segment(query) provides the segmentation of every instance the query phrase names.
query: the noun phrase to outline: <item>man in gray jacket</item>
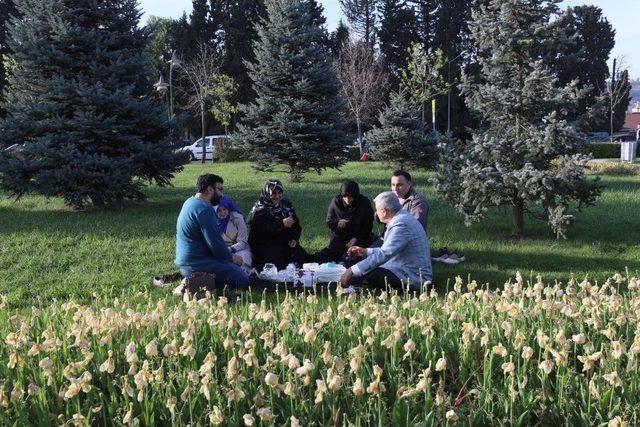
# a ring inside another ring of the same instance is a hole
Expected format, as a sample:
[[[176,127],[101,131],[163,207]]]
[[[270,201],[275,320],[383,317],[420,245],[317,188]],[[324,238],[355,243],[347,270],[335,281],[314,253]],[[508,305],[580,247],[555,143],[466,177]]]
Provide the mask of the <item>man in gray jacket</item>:
[[[427,231],[429,211],[429,206],[427,201],[423,194],[418,191],[413,187],[412,182],[411,175],[407,172],[403,170],[396,170],[391,177],[391,190],[398,198],[403,208],[422,224],[423,228]]]
[[[364,257],[364,259],[345,271],[341,278],[341,283],[345,285],[354,277],[363,276],[365,285],[375,288],[384,289],[387,285],[401,291],[407,287],[412,291],[422,291],[423,283],[432,280],[432,269],[428,242],[425,231],[420,223],[402,207],[398,198],[393,192],[383,192],[375,198],[376,213],[381,222],[385,224],[387,228],[382,246],[374,248],[365,248],[353,246],[348,249],[348,256],[353,257]]]

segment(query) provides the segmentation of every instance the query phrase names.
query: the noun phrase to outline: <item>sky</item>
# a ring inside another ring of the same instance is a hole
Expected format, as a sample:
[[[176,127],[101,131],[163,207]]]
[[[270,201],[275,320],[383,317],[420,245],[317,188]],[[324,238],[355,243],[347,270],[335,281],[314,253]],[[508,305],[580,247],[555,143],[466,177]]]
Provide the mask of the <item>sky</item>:
[[[616,44],[611,57],[623,57],[627,66],[630,70],[631,78],[640,78],[640,25],[638,21],[640,17],[640,0],[566,0],[560,6],[565,7],[587,4],[599,6],[603,11],[604,15],[616,30]],[[149,15],[178,18],[185,11],[189,14],[191,10],[191,0],[139,0],[140,5],[145,14],[141,21],[145,22]],[[341,12],[338,0],[319,0],[324,6],[328,29],[332,30],[336,27],[341,17]]]

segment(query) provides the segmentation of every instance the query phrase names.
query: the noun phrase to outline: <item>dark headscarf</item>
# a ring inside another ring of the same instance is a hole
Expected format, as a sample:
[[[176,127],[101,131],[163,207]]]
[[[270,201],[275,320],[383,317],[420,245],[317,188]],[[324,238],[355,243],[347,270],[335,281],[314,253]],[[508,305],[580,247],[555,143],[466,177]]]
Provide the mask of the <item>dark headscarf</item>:
[[[277,179],[271,179],[266,181],[261,192],[261,194],[257,202],[253,206],[249,215],[249,220],[250,222],[256,212],[266,209],[274,217],[282,219],[289,216],[289,208],[283,204],[284,198],[278,204],[274,204],[271,199],[271,196],[276,189],[278,189],[284,193],[284,188],[282,182]]]
[[[223,196],[220,201],[218,205],[214,208],[217,213],[217,208],[221,206],[227,209],[229,213],[227,217],[223,219],[218,218],[216,214],[218,226],[220,233],[225,233],[232,214],[234,212],[241,213],[233,201],[227,196]]]
[[[360,192],[358,184],[352,180],[344,180],[341,186],[340,192],[335,196],[335,203],[337,208],[345,215],[344,219],[348,219],[347,217],[351,215],[355,211],[359,205],[360,199]],[[353,202],[349,206],[345,205],[342,198],[346,196],[350,196],[353,197]]]

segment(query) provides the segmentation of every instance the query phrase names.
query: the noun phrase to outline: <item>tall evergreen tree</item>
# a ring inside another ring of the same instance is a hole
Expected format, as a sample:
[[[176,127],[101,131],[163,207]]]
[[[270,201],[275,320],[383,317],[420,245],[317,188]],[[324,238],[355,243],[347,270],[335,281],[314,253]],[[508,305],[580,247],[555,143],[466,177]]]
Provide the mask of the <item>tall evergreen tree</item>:
[[[583,130],[595,130],[608,129],[608,125],[598,108],[599,97],[604,90],[609,72],[607,63],[615,43],[615,31],[597,6],[585,6],[570,7],[561,14],[556,23],[559,35],[557,39],[558,54],[551,56],[549,62],[553,69],[557,73],[560,85],[566,85],[576,79],[580,85],[591,89],[580,103],[579,107],[576,112],[577,118],[584,117]],[[592,114],[591,109],[595,109]]]
[[[182,158],[176,154],[170,141],[164,111],[144,97],[150,90],[149,64],[144,53],[146,38],[144,31],[138,27],[140,13],[134,0],[106,0],[99,2],[80,0],[16,0],[16,6],[23,19],[12,21],[10,28],[12,53],[8,56],[12,64],[6,101],[7,117],[1,123],[3,144],[23,143],[22,149],[3,153],[4,158],[0,160],[0,184],[5,191],[16,196],[28,193],[36,193],[51,197],[62,197],[68,205],[78,209],[90,203],[97,206],[120,205],[126,198],[143,199],[142,189],[145,181],[154,181],[160,185],[168,185],[173,173],[180,170]]]
[[[244,104],[255,100],[255,94],[252,89],[252,82],[246,64],[255,60],[253,49],[253,43],[258,39],[256,26],[266,13],[264,0],[211,0],[211,8],[213,20],[221,24],[221,42],[224,50],[222,72],[232,77],[238,85],[238,90],[234,102]]]
[[[415,10],[417,21],[417,25],[418,41],[426,52],[431,52],[433,49],[433,41],[435,30],[436,18],[436,14],[438,7],[442,0],[408,0]]]
[[[340,4],[343,12],[349,23],[353,32],[362,38],[369,47],[373,50],[375,43],[376,24],[378,19],[377,14],[377,10],[380,0],[340,0]]]
[[[7,24],[8,26],[9,17],[17,15],[13,0],[0,0],[0,102],[2,101],[4,88],[5,86],[7,69],[5,71],[5,65],[3,60],[4,56],[9,53]],[[0,105],[0,117],[4,117],[4,111]]]
[[[255,62],[249,65],[253,86],[258,98],[254,103],[241,106],[245,116],[236,136],[260,170],[270,170],[275,166],[285,164],[292,180],[299,180],[306,171],[313,170],[320,172],[324,169],[339,166],[344,162],[344,136],[340,126],[340,116],[342,104],[338,97],[339,84],[331,67],[330,57],[326,50],[326,32],[314,24],[308,2],[303,0],[266,0],[268,17],[258,28],[259,40],[255,45]]]
[[[413,43],[418,41],[417,24],[417,20],[414,9],[407,5],[407,0],[382,0],[379,7],[380,19],[380,28],[378,35],[380,51],[384,59],[387,71],[391,81],[391,87],[397,88],[400,81],[402,70],[407,66],[408,50]]]
[[[598,187],[586,178],[585,173],[588,157],[582,153],[585,144],[576,131],[564,118],[584,94],[573,85],[558,88],[557,80],[540,58],[540,53],[548,50],[551,43],[550,18],[557,10],[554,0],[493,0],[488,6],[473,14],[472,36],[480,51],[479,61],[481,72],[479,79],[464,75],[462,87],[469,107],[483,118],[488,127],[474,133],[472,142],[465,144],[447,144],[442,154],[437,186],[438,191],[464,215],[466,224],[481,219],[490,206],[512,206],[512,235],[522,237],[524,230],[524,214],[529,211],[546,220],[558,236],[563,236],[573,219],[568,210],[570,203],[577,202],[579,207],[594,203],[599,191]]]
[[[329,35],[330,51],[333,58],[338,58],[344,45],[350,38],[350,33],[348,28],[341,19],[336,29]]]
[[[184,59],[190,59],[200,54],[200,47],[203,43],[213,50],[217,50],[217,44],[216,34],[219,29],[220,22],[213,19],[210,10],[208,0],[192,0],[192,11],[189,17],[188,35],[189,43],[189,49],[181,54]]]
[[[468,120],[469,114],[463,98],[460,93],[455,87],[460,81],[462,70],[472,56],[470,53],[473,49],[470,37],[469,21],[471,20],[471,11],[487,0],[449,0],[442,1],[435,14],[434,34],[432,43],[434,49],[443,51],[445,61],[442,72],[445,80],[450,86],[450,90],[437,99],[438,112],[437,121],[440,125],[440,129],[446,129],[458,135],[464,134],[467,127],[471,125]]]

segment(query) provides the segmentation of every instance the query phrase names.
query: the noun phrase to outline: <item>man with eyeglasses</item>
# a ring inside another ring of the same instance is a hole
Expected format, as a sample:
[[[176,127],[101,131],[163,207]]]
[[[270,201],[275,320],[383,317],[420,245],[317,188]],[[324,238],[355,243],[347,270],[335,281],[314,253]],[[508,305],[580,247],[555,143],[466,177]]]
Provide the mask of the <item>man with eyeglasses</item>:
[[[217,218],[211,205],[217,205],[223,196],[223,179],[219,176],[212,174],[205,174],[198,177],[196,194],[185,201],[177,220],[176,233],[176,256],[175,263],[184,277],[200,272],[213,273],[216,277],[216,284],[225,285],[231,288],[245,287],[248,282],[248,275],[238,266],[242,264],[242,259],[236,255],[232,256],[218,230]]]

